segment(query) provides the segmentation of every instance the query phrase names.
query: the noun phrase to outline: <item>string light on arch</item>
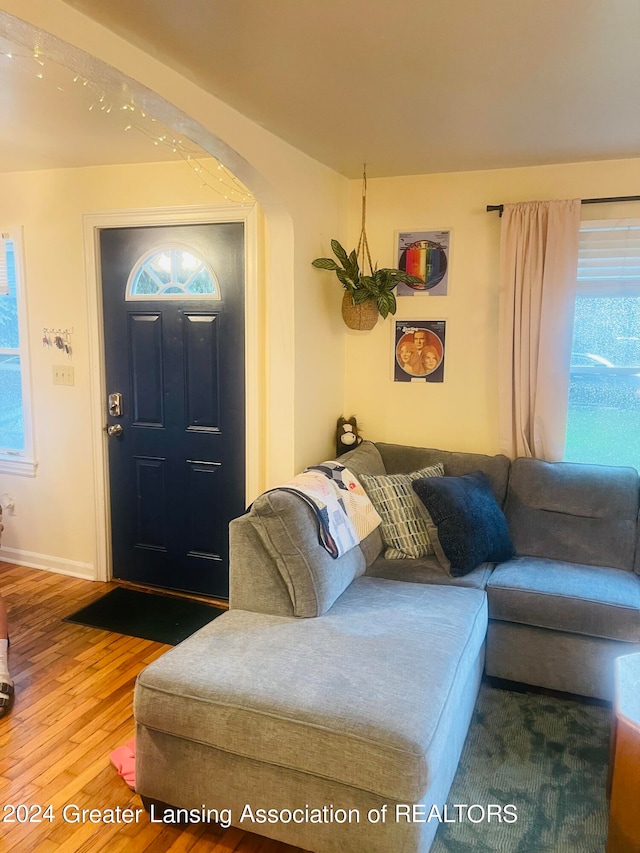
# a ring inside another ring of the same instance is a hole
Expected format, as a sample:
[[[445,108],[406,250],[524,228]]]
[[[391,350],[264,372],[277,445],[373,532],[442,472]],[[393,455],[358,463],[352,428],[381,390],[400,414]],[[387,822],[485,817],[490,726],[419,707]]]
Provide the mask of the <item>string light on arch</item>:
[[[67,95],[75,91],[75,97],[85,102],[89,112],[107,115],[120,115],[127,112],[129,123],[123,128],[124,132],[134,131],[144,136],[155,147],[164,147],[173,157],[178,156],[188,165],[198,179],[202,188],[208,188],[228,201],[248,204],[255,203],[255,198],[236,176],[214,157],[179,137],[174,137],[169,129],[165,127],[140,104],[136,103],[132,95],[124,85],[116,95],[89,77],[73,72],[46,56],[37,45],[30,50],[9,48],[4,50],[0,43],[0,59],[15,62],[20,69],[42,81],[48,80],[47,68],[52,66],[69,76],[69,84],[66,86],[52,80],[55,92]]]

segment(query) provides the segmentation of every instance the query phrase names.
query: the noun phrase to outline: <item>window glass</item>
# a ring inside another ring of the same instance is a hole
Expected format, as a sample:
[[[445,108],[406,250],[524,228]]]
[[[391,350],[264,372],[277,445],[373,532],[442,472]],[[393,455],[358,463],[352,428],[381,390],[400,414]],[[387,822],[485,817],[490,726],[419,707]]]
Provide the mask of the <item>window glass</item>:
[[[18,307],[15,268],[15,258],[13,244],[11,240],[5,240],[6,254],[6,264],[8,292],[0,294],[0,349],[10,348],[17,349],[19,345]]]
[[[571,364],[565,460],[610,465],[629,465],[640,469],[640,289],[635,271],[637,252],[627,239],[624,246],[615,239],[594,249],[593,240],[588,248],[581,241],[581,266],[579,272]]]
[[[169,298],[188,299],[200,298],[221,299],[218,283],[213,271],[207,262],[193,250],[178,246],[164,246],[144,255],[134,267],[127,283],[126,298],[130,300],[141,299],[165,299]]]
[[[4,239],[8,292],[0,294],[0,451],[24,451],[25,445],[21,364],[19,346],[19,322],[15,257],[13,240]]]
[[[10,355],[0,354],[0,450],[24,451],[24,426],[20,359],[19,355]]]

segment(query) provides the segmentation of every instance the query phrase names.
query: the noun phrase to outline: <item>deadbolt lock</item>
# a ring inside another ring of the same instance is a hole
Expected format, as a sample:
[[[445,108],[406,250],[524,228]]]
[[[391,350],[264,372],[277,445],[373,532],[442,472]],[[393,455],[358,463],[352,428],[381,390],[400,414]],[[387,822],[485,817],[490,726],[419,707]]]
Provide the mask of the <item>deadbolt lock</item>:
[[[121,417],[123,413],[122,406],[122,394],[119,392],[109,394],[108,399],[108,412],[110,416],[117,417]]]

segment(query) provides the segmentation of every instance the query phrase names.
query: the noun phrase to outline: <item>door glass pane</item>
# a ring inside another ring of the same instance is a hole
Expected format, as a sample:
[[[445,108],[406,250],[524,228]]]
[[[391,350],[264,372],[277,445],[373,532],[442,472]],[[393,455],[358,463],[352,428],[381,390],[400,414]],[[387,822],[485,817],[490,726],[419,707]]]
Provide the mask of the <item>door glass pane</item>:
[[[630,465],[640,469],[640,297],[582,297],[576,299],[575,322],[572,355],[565,460],[613,465]]]
[[[185,251],[176,252],[175,258],[176,276],[176,280],[182,284],[186,284],[194,274],[203,268],[203,263],[192,253]]]
[[[134,295],[156,295],[160,290],[161,284],[151,274],[147,269],[141,269],[135,280],[133,291]]]
[[[218,283],[214,273],[208,263],[194,251],[176,246],[166,246],[145,254],[134,267],[128,281],[126,295],[127,300],[143,299],[194,298],[220,299],[220,292]]]
[[[6,355],[0,355],[0,449],[20,451],[24,450],[24,427],[22,403],[22,387],[19,355]]]

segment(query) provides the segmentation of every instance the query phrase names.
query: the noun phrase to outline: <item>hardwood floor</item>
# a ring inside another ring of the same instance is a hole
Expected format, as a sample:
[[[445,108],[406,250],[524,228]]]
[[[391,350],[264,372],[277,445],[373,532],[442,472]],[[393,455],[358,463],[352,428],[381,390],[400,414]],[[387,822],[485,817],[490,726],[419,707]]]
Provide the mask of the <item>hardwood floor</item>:
[[[127,787],[109,760],[110,752],[133,737],[132,694],[137,673],[170,647],[160,644],[63,622],[62,618],[104,594],[115,585],[94,583],[0,562],[0,590],[8,608],[11,640],[10,669],[16,684],[16,699],[12,712],[0,721],[0,851],[26,850],[30,853],[137,853],[142,850],[151,853],[230,853],[295,853],[296,848],[233,828],[225,831],[215,826],[195,825],[184,828],[150,822],[145,811],[138,823],[118,824],[64,821],[61,810],[70,803],[84,809],[141,809],[141,799]],[[35,820],[38,806],[42,811],[39,824]]]

